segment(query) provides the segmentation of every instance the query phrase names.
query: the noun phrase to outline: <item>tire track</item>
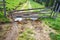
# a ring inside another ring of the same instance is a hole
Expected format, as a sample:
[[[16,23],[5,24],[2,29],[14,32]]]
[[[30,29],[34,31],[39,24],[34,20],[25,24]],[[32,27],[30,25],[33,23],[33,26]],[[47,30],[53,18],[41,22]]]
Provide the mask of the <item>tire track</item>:
[[[19,33],[17,23],[14,22],[11,29],[7,34],[6,39],[3,40],[16,40],[17,38]]]

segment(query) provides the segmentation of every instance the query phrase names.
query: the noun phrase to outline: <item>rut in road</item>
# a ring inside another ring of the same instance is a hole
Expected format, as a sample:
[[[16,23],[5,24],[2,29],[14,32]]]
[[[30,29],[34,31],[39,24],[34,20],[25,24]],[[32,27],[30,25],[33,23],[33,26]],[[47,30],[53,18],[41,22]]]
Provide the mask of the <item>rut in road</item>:
[[[6,34],[6,39],[3,40],[16,40],[18,36],[19,32],[18,34],[18,28],[17,23],[14,22],[12,26],[10,31]]]

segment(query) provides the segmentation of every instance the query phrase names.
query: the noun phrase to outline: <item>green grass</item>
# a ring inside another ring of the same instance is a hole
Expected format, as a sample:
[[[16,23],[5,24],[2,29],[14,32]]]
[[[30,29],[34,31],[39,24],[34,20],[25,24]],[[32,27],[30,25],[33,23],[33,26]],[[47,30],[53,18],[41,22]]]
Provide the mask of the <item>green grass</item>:
[[[54,29],[58,32],[60,33],[60,18],[53,19],[51,18],[41,18],[40,20],[44,21],[48,26]]]
[[[0,14],[0,22],[9,23],[10,21],[8,18],[7,19],[1,11]]]
[[[31,35],[35,35],[34,34],[31,29],[27,28],[26,30],[25,28],[25,31],[19,35],[19,36],[18,40],[35,40],[33,36]]]
[[[8,2],[8,3],[6,3],[7,10],[12,10],[16,8],[16,6],[18,6],[20,2],[20,4],[22,4],[26,2],[26,0],[23,0],[21,1],[21,0],[6,0],[6,2]],[[9,4],[8,4],[9,3]]]
[[[30,2],[32,6],[32,8],[44,8],[45,6],[38,3],[31,0],[30,1]]]
[[[38,3],[31,0],[30,1],[30,5],[31,3],[32,8],[45,8],[45,6]],[[36,11],[40,11],[40,9],[38,10],[33,10]]]
[[[50,33],[51,40],[60,40],[60,35],[58,34]]]

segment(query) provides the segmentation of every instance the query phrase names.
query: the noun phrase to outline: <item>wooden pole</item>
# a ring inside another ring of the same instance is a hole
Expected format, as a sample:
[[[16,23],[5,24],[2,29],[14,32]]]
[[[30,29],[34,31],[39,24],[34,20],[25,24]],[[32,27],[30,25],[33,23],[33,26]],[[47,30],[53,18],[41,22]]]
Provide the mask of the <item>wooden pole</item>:
[[[54,8],[56,3],[56,0],[55,0],[52,8],[51,17],[54,17],[55,12],[53,13]]]
[[[6,18],[6,9],[5,0],[3,0],[3,4],[4,10],[4,15]]]

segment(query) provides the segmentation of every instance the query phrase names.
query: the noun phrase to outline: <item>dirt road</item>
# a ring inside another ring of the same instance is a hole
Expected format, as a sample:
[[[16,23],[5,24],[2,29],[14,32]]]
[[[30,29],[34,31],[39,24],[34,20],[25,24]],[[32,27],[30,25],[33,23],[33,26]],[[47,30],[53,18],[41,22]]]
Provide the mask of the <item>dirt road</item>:
[[[29,28],[32,29],[32,31],[33,31],[35,35],[33,36],[36,40],[52,40],[50,39],[49,34],[50,32],[55,32],[55,30],[53,30],[52,28],[49,28],[49,26],[46,25],[42,21],[32,21],[32,20],[25,20],[21,22],[18,22],[16,23],[16,22],[13,23],[13,25],[12,25],[13,27],[11,28],[11,30],[7,33],[7,36],[5,40],[17,40],[18,35],[19,36],[19,31],[21,31],[22,28],[25,31],[24,28],[26,27],[26,28]],[[23,27],[24,27],[24,28]]]

